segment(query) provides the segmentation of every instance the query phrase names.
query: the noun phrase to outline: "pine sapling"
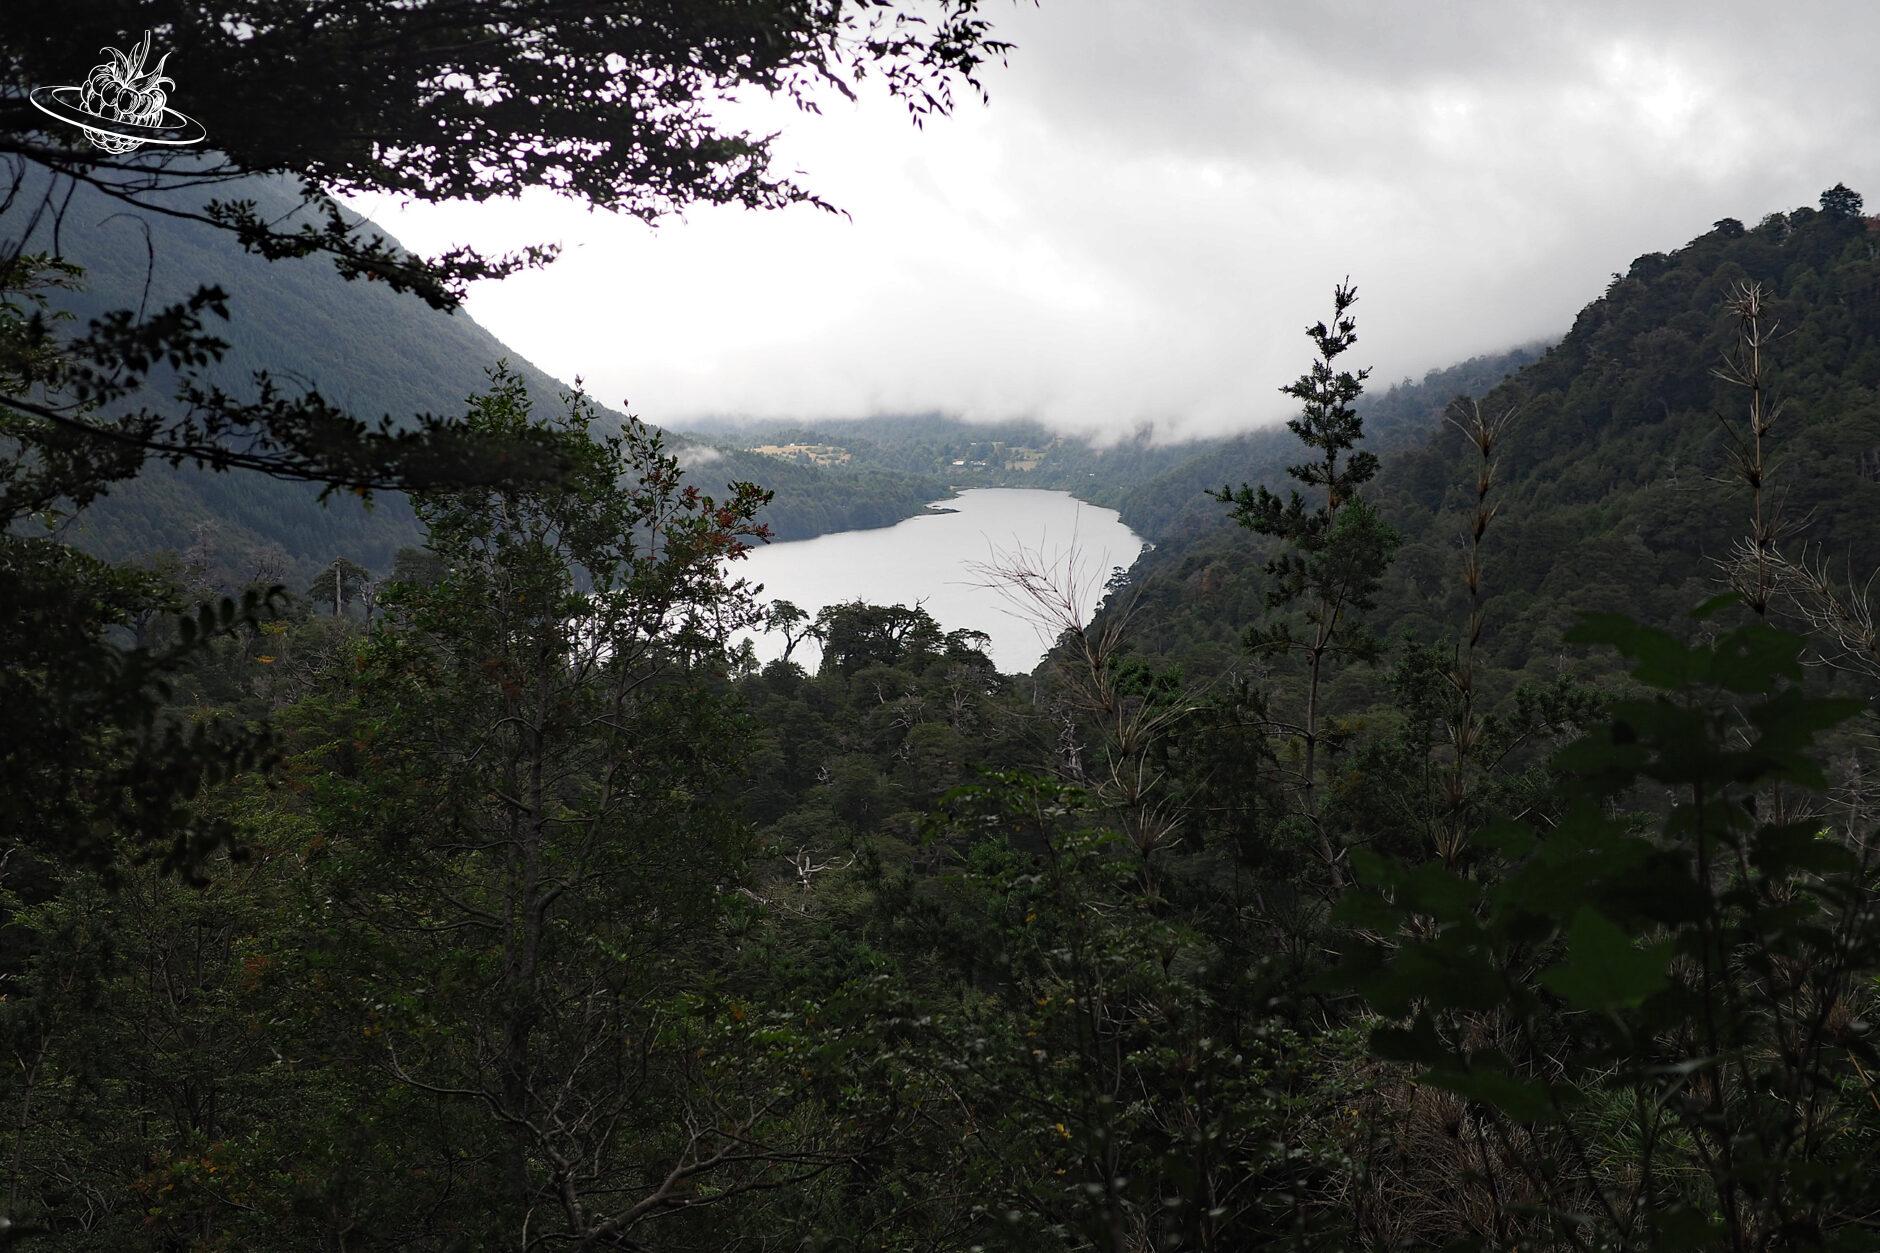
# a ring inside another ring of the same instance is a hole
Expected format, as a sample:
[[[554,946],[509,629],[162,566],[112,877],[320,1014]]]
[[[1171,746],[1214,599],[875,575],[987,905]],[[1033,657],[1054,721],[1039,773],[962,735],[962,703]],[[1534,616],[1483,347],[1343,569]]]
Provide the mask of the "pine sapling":
[[[1376,455],[1355,447],[1363,436],[1362,419],[1355,408],[1370,370],[1342,370],[1337,360],[1356,344],[1355,320],[1350,313],[1358,294],[1348,281],[1335,286],[1333,317],[1307,328],[1317,356],[1308,371],[1281,391],[1301,401],[1301,413],[1287,425],[1317,457],[1288,468],[1292,478],[1324,493],[1323,504],[1312,505],[1294,488],[1284,499],[1260,484],[1208,493],[1231,507],[1233,520],[1254,533],[1278,539],[1285,547],[1267,563],[1269,608],[1303,605],[1304,633],[1285,619],[1248,630],[1245,643],[1257,653],[1303,653],[1306,672],[1305,706],[1301,722],[1279,726],[1299,743],[1301,767],[1294,784],[1299,814],[1310,826],[1334,891],[1345,882],[1343,854],[1326,829],[1320,796],[1321,748],[1325,741],[1323,701],[1329,666],[1337,660],[1375,660],[1382,648],[1353,618],[1371,607],[1380,578],[1392,559],[1400,538],[1357,493],[1377,473]]]

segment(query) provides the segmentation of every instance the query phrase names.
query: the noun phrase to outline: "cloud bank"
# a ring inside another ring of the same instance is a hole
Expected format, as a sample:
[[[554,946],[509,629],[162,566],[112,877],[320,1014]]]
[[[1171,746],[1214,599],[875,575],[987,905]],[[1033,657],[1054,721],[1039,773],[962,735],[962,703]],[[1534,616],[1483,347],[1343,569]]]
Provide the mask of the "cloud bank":
[[[1175,434],[1219,433],[1275,420],[1287,411],[1278,391],[1309,359],[1301,328],[1325,314],[1333,283],[1349,274],[1361,292],[1359,357],[1384,381],[1560,331],[1637,254],[1677,247],[1724,215],[1745,219],[1809,203],[1836,181],[1880,197],[1880,83],[1870,53],[1880,42],[1880,7],[1862,3],[1454,3],[1047,0],[993,12],[1019,47],[1009,68],[990,75],[991,101],[915,131],[892,101],[829,102],[821,118],[756,108],[786,134],[785,160],[852,216],[705,210],[654,229],[542,196],[482,206],[353,202],[419,249],[560,239],[567,250],[557,265],[473,290],[470,313],[537,365],[664,425],[715,413],[820,418],[941,410],[972,418],[1036,417],[1068,430],[1117,433],[1148,421]]]

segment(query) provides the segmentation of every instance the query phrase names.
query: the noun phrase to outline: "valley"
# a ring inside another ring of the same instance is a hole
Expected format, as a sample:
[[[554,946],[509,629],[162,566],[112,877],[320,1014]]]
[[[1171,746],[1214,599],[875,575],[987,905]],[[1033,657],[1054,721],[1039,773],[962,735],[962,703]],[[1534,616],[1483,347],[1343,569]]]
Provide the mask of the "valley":
[[[955,0],[95,4],[11,0],[0,29],[0,1247],[26,1253],[1857,1253],[1880,1238],[1880,220],[1846,181],[1871,180],[1874,13],[1634,6],[1064,5]]]

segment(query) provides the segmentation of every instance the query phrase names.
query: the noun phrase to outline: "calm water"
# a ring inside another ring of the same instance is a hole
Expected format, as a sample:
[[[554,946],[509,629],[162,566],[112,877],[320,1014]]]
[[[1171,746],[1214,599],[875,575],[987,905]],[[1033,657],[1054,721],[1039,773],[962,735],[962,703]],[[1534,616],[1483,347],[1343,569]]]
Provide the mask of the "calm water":
[[[1130,567],[1145,544],[1112,510],[1088,504],[1061,490],[969,489],[936,505],[956,512],[923,514],[891,527],[839,533],[758,548],[734,567],[736,574],[764,585],[763,600],[787,599],[812,615],[829,604],[860,600],[878,604],[920,604],[947,630],[971,628],[991,636],[990,655],[1001,672],[1029,672],[1041,658],[1048,644],[1033,625],[1016,617],[996,591],[976,585],[987,577],[972,567],[1023,547],[1060,576],[1075,560],[1081,621],[1086,621],[1102,598],[1104,584],[1114,567]],[[758,657],[766,662],[782,654],[781,636],[755,636]],[[812,670],[819,660],[813,640],[798,646],[792,658]]]

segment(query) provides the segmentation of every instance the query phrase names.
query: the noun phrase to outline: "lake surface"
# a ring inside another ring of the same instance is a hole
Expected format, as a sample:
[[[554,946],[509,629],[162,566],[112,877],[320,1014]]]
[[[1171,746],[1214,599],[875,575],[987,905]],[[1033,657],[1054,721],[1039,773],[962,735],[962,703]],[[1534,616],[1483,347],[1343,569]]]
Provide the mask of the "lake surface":
[[[1040,558],[1059,578],[1075,565],[1080,622],[1086,622],[1101,600],[1112,569],[1132,566],[1145,544],[1112,510],[1084,503],[1067,492],[1014,488],[968,489],[934,506],[954,511],[923,514],[886,528],[835,533],[808,540],[761,546],[733,566],[733,573],[764,585],[761,600],[787,599],[811,615],[831,604],[860,600],[878,605],[919,604],[947,630],[967,628],[986,632],[991,637],[990,655],[1001,672],[1029,672],[1041,659],[1049,644],[1034,625],[1017,617],[975,564],[992,562],[1021,549]],[[760,659],[767,662],[783,653],[781,635],[757,635],[752,638]],[[798,645],[792,659],[813,670],[820,660],[814,640]]]

